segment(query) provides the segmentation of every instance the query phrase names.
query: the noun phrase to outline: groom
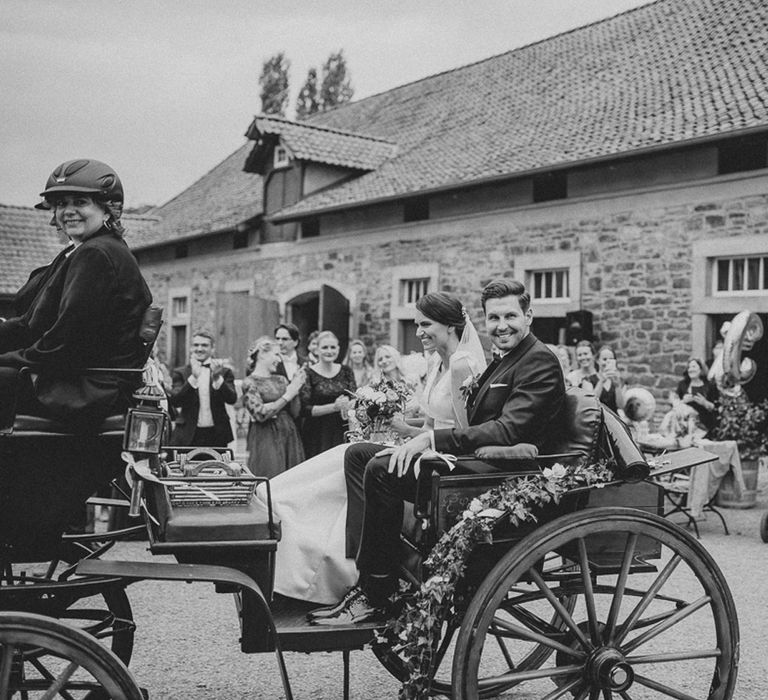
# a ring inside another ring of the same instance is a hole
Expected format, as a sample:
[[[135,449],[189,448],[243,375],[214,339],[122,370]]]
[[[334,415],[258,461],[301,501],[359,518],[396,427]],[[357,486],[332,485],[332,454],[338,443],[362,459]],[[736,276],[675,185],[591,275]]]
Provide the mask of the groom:
[[[457,455],[471,455],[484,446],[511,445],[527,443],[540,447],[557,431],[565,394],[563,374],[557,357],[530,332],[532,317],[530,297],[523,284],[510,280],[495,280],[483,289],[481,297],[487,331],[500,355],[478,379],[477,389],[469,395],[468,410],[469,427],[435,430],[421,433],[386,455],[376,456],[381,447],[365,443],[353,445],[346,452],[345,469],[349,499],[352,509],[356,499],[365,498],[361,540],[357,557],[360,580],[338,604],[313,611],[309,616],[314,624],[330,626],[363,623],[379,616],[389,596],[397,589],[400,552],[400,534],[405,500],[414,501],[416,479],[411,466],[419,455],[430,450]],[[470,461],[455,468],[464,471],[487,471],[492,468],[487,463]]]

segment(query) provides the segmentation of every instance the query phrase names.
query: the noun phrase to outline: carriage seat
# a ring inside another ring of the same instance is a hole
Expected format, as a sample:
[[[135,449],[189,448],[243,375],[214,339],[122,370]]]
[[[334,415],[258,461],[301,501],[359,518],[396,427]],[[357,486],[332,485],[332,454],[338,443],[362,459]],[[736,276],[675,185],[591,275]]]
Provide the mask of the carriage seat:
[[[8,404],[12,413],[6,417],[5,410],[0,418],[0,435],[39,436],[49,435],[56,436],[73,434],[71,427],[57,420],[35,415],[15,413],[15,402],[11,400]],[[137,334],[142,345],[142,368],[148,360],[162,324],[163,307],[152,304],[145,310],[138,328]],[[121,413],[106,417],[98,427],[88,434],[108,435],[124,432],[125,414]],[[11,368],[2,368],[3,371],[15,373],[17,379],[3,382],[4,386],[14,386],[18,393],[19,382],[26,381],[31,373],[29,368],[24,368],[19,372]],[[108,372],[135,375],[144,371],[139,368],[88,368],[84,371],[88,373]]]

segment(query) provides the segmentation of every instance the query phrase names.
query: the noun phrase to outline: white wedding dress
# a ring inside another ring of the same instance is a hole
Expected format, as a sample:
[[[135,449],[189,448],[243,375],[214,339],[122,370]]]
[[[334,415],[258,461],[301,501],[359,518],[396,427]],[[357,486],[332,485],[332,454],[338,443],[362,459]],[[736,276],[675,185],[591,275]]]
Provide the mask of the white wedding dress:
[[[324,604],[336,603],[357,580],[358,574],[354,560],[345,558],[347,496],[343,465],[348,443],[326,451],[270,479],[273,509],[276,517],[281,521],[282,537],[277,549],[274,591],[288,597]],[[466,425],[466,417],[462,406],[457,410],[464,415],[456,415],[456,392],[452,391],[451,372],[441,372],[439,357],[434,355],[421,400],[425,413],[433,419],[435,428],[451,428],[457,423]],[[451,356],[451,363],[465,355],[474,373],[482,372],[485,362],[460,351]],[[262,484],[257,491],[259,498],[265,500],[265,488]]]

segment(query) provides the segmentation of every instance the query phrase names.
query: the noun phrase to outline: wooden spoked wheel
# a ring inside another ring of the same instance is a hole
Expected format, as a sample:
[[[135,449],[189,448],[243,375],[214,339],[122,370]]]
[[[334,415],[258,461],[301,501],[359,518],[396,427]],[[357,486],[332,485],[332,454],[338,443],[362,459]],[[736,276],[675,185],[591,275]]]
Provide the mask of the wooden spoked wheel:
[[[0,609],[29,612],[65,620],[70,626],[82,629],[98,639],[116,655],[127,666],[132,656],[135,628],[131,606],[125,591],[125,584],[119,579],[100,577],[74,577],[62,580],[24,574],[6,577],[0,583]]]
[[[697,540],[675,524],[642,511],[624,508],[597,508],[566,515],[542,526],[513,547],[482,582],[468,608],[457,637],[453,663],[453,696],[468,700],[499,695],[514,686],[516,696],[540,700],[575,698],[579,700],[646,700],[662,698],[724,700],[732,698],[736,680],[739,641],[736,610],[726,582],[717,564]],[[525,657],[525,650],[543,647],[553,652],[538,668],[523,667],[514,660]],[[568,611],[559,601],[576,595],[576,606]],[[551,625],[554,613],[565,624]]]
[[[59,698],[98,700],[109,698],[120,700],[142,700],[143,696],[126,666],[111,652],[91,635],[55,619],[30,613],[0,612],[0,699],[7,700],[14,698],[37,700]]]

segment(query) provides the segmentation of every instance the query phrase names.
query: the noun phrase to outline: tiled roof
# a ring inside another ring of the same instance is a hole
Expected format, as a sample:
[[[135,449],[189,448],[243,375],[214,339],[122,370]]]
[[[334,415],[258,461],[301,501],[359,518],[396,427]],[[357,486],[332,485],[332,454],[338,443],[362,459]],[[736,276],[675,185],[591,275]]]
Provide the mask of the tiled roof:
[[[280,117],[261,115],[255,118],[247,133],[248,137],[257,141],[261,135],[279,135],[283,144],[288,147],[296,159],[323,163],[361,170],[374,170],[396,153],[397,147],[392,143],[357,133],[353,133],[302,122],[294,122]]]
[[[242,171],[252,144],[247,143],[170,201],[148,212],[148,217],[155,217],[158,221],[157,225],[138,231],[132,247],[143,248],[165,242],[199,236],[231,228],[262,213],[262,176]]]
[[[659,0],[646,6],[480,62],[421,80],[312,117],[307,124],[366,134],[398,144],[398,153],[374,171],[315,194],[280,212],[278,219],[416,193],[423,190],[467,184],[489,178],[557,166],[700,138],[714,137],[750,127],[768,127],[768,4],[763,0]]]
[[[4,205],[0,204],[0,272],[0,294],[14,294],[26,281],[31,271],[50,262],[64,246],[64,240],[50,224],[51,212],[24,207]],[[150,218],[126,214],[121,218],[126,230],[125,238],[130,247],[135,247],[135,235],[140,234],[149,227],[156,225],[157,221]]]

